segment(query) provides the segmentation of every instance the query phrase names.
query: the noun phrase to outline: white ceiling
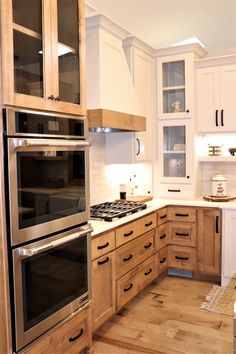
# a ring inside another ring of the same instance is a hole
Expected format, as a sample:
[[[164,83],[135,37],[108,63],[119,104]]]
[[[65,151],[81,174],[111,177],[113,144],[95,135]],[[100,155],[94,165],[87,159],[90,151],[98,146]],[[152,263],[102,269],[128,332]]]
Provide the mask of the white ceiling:
[[[155,49],[160,48],[168,47],[178,42],[197,36],[205,46],[208,52],[222,51],[227,48],[236,48],[236,0],[86,0],[86,4],[97,11],[87,9],[87,14],[90,15],[98,13],[103,14],[108,17],[134,35],[150,45]]]

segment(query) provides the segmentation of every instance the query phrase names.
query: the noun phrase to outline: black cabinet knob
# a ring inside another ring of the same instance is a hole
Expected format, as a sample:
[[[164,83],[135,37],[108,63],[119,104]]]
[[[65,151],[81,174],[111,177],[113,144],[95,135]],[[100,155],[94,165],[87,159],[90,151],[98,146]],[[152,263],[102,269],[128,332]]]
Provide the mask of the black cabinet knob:
[[[49,98],[48,99],[52,100],[56,99],[54,97],[54,95],[51,95],[47,97]]]

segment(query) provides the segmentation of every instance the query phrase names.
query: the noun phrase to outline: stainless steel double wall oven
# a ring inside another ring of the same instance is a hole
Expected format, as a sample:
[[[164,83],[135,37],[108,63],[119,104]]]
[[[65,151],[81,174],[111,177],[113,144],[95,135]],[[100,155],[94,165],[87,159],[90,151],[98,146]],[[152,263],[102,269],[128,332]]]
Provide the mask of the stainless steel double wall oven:
[[[90,240],[91,228],[88,223],[89,215],[89,180],[87,126],[85,117],[73,118],[61,115],[54,115],[8,108],[3,110],[4,126],[6,196],[10,278],[12,307],[14,350],[18,351],[53,326],[71,314],[89,301],[90,297],[90,273],[89,269],[90,255]]]

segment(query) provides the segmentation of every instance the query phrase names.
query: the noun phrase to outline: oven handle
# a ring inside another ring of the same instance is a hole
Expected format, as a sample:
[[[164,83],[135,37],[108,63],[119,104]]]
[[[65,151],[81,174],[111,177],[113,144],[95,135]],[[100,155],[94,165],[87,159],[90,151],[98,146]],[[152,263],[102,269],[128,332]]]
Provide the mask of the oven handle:
[[[34,256],[45,251],[64,244],[74,240],[81,237],[82,236],[93,231],[93,229],[90,225],[86,226],[88,225],[81,227],[83,230],[79,232],[74,233],[68,236],[63,237],[63,238],[52,242],[46,245],[40,247],[28,249],[23,247],[18,249],[18,253],[21,258],[25,258]]]
[[[72,141],[64,140],[60,140],[36,139],[16,139],[18,138],[14,139],[14,146],[15,148],[28,147],[46,146],[65,147],[83,147],[90,146],[90,142],[84,140],[82,141]]]

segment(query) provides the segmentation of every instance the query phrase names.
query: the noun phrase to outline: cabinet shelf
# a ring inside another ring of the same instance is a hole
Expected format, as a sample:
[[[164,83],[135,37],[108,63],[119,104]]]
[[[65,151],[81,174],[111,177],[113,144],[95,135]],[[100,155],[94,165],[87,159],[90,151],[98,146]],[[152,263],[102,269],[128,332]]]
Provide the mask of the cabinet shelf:
[[[19,25],[15,23],[13,23],[13,29],[17,31],[27,35],[31,37],[36,38],[41,40],[42,38],[42,36],[38,33],[23,26]]]
[[[185,86],[183,85],[179,86],[175,86],[163,87],[163,91],[171,91],[176,90],[174,91],[179,90],[184,90],[185,88]]]
[[[200,156],[198,159],[199,162],[234,162],[232,161],[236,162],[236,156]]]
[[[186,154],[186,151],[184,150],[178,150],[180,151],[176,150],[174,151],[172,150],[168,150],[164,151],[164,154],[171,154],[175,155],[180,154]]]

